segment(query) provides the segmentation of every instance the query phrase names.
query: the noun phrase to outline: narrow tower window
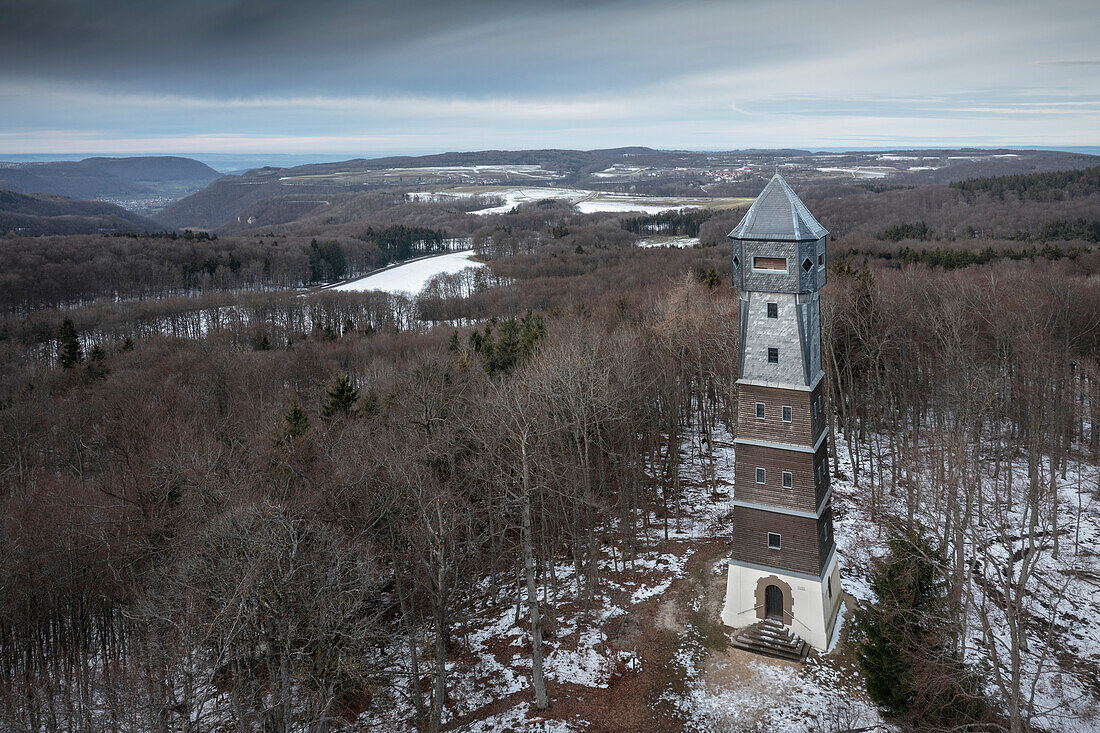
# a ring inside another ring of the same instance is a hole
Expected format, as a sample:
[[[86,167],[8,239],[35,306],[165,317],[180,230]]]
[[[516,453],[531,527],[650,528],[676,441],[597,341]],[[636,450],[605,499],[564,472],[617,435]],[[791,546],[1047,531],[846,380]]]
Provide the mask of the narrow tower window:
[[[755,402],[755,410],[756,418],[761,420],[765,419],[765,403],[759,402]]]
[[[793,484],[793,473],[788,471],[782,471],[782,484],[783,488],[792,488]]]
[[[761,467],[757,467],[755,480],[757,484],[766,484],[766,469]]]
[[[779,364],[779,353],[778,348],[774,347],[769,347],[767,355],[768,359],[768,363]]]
[[[782,406],[782,421],[789,423],[793,422],[793,408],[790,406]]]
[[[767,317],[769,318],[778,319],[778,307],[777,303],[769,302],[767,304]]]
[[[768,547],[771,549],[781,549],[781,535],[777,533],[768,532]]]

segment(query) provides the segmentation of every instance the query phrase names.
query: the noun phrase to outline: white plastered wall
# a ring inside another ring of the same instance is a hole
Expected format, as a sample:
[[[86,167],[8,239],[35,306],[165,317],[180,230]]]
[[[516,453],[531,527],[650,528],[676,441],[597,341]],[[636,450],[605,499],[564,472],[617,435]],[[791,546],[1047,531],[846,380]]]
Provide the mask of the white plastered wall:
[[[820,650],[827,650],[832,636],[842,596],[838,563],[834,552],[829,562],[824,582],[784,574],[778,571],[751,568],[733,563],[729,564],[726,595],[722,618],[723,623],[734,628],[744,627],[759,621],[756,609],[756,591],[759,580],[764,577],[775,576],[791,587],[793,619],[785,618],[783,623],[810,645]],[[828,578],[831,578],[831,597],[828,591]]]

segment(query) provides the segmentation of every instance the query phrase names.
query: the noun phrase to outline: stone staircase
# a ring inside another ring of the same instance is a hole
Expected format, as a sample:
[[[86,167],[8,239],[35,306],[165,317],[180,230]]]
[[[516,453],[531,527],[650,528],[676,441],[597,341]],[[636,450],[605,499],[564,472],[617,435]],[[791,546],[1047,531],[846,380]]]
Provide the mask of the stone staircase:
[[[759,654],[795,661],[804,661],[809,649],[807,644],[777,619],[766,619],[738,631],[733,640],[733,646]]]

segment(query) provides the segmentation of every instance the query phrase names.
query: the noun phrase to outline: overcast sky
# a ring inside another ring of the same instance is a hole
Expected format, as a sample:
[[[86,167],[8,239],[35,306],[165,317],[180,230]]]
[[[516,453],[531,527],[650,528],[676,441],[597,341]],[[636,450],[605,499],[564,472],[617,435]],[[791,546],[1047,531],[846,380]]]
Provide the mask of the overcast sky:
[[[1100,146],[1100,1],[1002,2],[832,2],[825,0],[730,2],[480,2],[401,0],[378,2],[219,0],[0,0],[0,153],[335,153],[353,155],[547,147],[589,148],[634,145],[687,149],[999,145]]]

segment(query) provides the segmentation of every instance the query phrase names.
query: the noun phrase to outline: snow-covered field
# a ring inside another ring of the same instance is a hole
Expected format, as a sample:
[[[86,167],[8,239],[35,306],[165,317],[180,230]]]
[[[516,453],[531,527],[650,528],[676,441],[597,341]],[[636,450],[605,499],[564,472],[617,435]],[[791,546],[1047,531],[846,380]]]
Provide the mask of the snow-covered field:
[[[485,265],[472,259],[474,255],[472,249],[421,258],[374,273],[363,278],[335,286],[332,290],[341,291],[364,291],[375,290],[393,293],[418,294],[435,275],[456,273],[469,267],[484,267]]]
[[[518,205],[552,199],[563,200],[575,206],[582,213],[613,212],[638,212],[653,214],[689,208],[736,205],[751,202],[751,199],[725,199],[698,197],[654,197],[571,188],[538,186],[520,187],[478,186],[415,192],[407,194],[410,200],[427,201],[478,196],[500,198],[504,203],[470,212],[479,215],[503,214],[509,212]]]
[[[897,171],[893,168],[878,168],[856,167],[849,168],[833,167],[824,167],[816,169],[821,172],[850,174],[853,178],[883,178]]]
[[[506,189],[489,194],[502,197],[504,204],[471,212],[482,215],[506,213],[519,204],[539,201],[553,198],[567,201],[575,205],[581,213],[638,211],[650,214],[691,207],[680,200],[653,198],[616,194],[579,189],[531,187],[527,188]]]
[[[677,236],[652,236],[639,240],[635,245],[643,248],[658,247],[692,248],[699,244],[699,237]]]
[[[540,180],[552,180],[561,176],[558,172],[545,169],[540,165],[515,164],[511,165],[435,166],[411,167],[399,167],[384,169],[339,171],[283,176],[278,180],[284,184],[315,182],[319,180],[337,180],[345,182],[386,179],[408,179],[414,177],[444,177],[454,180],[465,180],[474,183],[488,179],[498,179],[502,176]]]

